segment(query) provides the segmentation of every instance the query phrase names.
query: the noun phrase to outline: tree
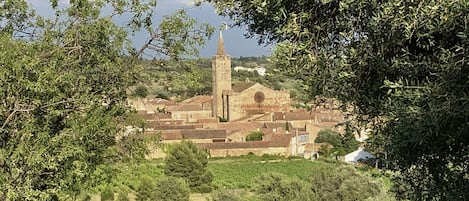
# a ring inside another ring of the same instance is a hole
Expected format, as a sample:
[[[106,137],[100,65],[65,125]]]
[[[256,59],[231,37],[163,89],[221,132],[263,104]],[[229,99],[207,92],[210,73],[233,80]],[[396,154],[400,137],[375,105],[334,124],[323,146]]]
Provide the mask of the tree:
[[[338,200],[364,200],[368,198],[371,198],[379,194],[382,189],[380,185],[375,182],[368,176],[361,175],[353,169],[349,167],[344,167],[332,168],[323,166],[317,168],[312,175],[311,180],[311,190],[315,193],[317,201]]]
[[[333,146],[334,147],[340,147],[342,143],[340,133],[337,132],[330,129],[323,129],[318,132],[318,135],[315,140],[315,143],[327,143]]]
[[[147,176],[145,176],[141,178],[140,183],[136,190],[136,201],[151,201],[155,199],[154,194],[156,187],[155,181],[151,178]]]
[[[335,97],[343,102],[353,106],[358,119],[374,128],[370,142],[379,143],[375,148],[386,153],[392,169],[399,172],[398,183],[409,185],[398,194],[413,200],[439,199],[448,200],[467,200],[469,196],[468,178],[469,148],[469,138],[464,134],[469,132],[468,82],[469,74],[467,66],[469,42],[467,22],[469,6],[466,1],[407,1],[401,0],[379,1],[309,1],[305,0],[295,1],[282,0],[273,2],[261,0],[247,1],[207,0],[216,6],[221,14],[231,17],[236,25],[248,24],[249,37],[259,33],[259,42],[279,42],[272,57],[278,69],[300,80],[311,96],[322,95]]]
[[[160,49],[155,50],[154,55],[167,53],[169,57],[174,58],[191,53],[189,46],[194,47],[202,43],[191,43],[194,32],[187,33],[184,38],[175,37],[182,32],[168,32],[168,30],[201,30],[194,35],[205,37],[212,33],[207,27],[193,26],[186,27],[184,23],[154,27],[151,20],[156,1],[75,0],[65,6],[59,5],[59,0],[50,0],[50,6],[56,14],[49,18],[37,15],[25,0],[8,0],[0,2],[0,79],[2,83],[0,89],[0,187],[0,200],[76,200],[88,186],[96,185],[93,177],[100,166],[115,159],[116,135],[122,132],[125,125],[123,116],[130,111],[126,101],[128,89],[138,82],[137,73],[140,67],[135,63],[144,54],[132,49],[127,33],[144,29],[159,37],[161,42]],[[113,22],[116,18],[125,15],[129,22],[121,26]],[[184,18],[182,13],[171,19]],[[105,7],[109,14],[101,12]],[[148,50],[152,46],[147,45],[144,49]],[[199,42],[204,39],[196,38]]]
[[[329,148],[329,146],[321,146],[321,151],[326,156],[330,154],[340,155],[344,155],[353,151],[357,150],[359,146],[359,142],[355,138],[353,131],[349,122],[347,122],[346,125],[345,133],[342,135],[339,133],[329,129],[324,129],[319,131],[318,135],[315,140],[316,143],[327,143],[331,145],[332,149]]]
[[[360,143],[356,140],[353,127],[350,121],[346,121],[348,122],[345,122],[345,131],[343,136],[342,137],[341,142],[344,149],[346,153],[349,153],[357,150],[359,146]]]
[[[246,138],[246,141],[262,141],[264,135],[265,134],[259,131],[253,131],[251,132],[250,132]]]
[[[183,141],[177,144],[173,144],[168,147],[167,154],[165,158],[165,162],[164,171],[165,175],[184,179],[188,184],[192,191],[197,192],[206,193],[212,191],[212,182],[213,176],[211,172],[207,169],[208,161],[208,156],[206,152],[198,147],[190,141]]]
[[[313,200],[314,196],[313,192],[309,189],[308,184],[298,179],[291,179],[284,175],[279,174],[275,174],[269,173],[256,178],[258,185],[253,188],[253,190],[258,196],[261,200],[270,201],[268,200],[285,201],[309,201]]]
[[[156,185],[155,194],[155,200],[164,201],[189,201],[190,191],[190,189],[186,181],[180,178],[168,177],[159,180]]]

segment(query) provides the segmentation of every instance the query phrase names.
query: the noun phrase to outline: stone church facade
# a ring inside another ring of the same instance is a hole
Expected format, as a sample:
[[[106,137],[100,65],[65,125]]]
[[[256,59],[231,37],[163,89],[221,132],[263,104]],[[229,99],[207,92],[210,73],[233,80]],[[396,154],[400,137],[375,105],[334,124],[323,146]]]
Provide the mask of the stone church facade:
[[[212,117],[220,117],[229,121],[234,121],[243,119],[253,115],[270,113],[271,112],[288,111],[291,103],[290,96],[290,92],[287,90],[283,90],[279,91],[271,89],[258,83],[252,82],[239,83],[239,84],[232,86],[231,79],[231,57],[225,52],[223,38],[221,32],[218,42],[217,53],[212,59]]]

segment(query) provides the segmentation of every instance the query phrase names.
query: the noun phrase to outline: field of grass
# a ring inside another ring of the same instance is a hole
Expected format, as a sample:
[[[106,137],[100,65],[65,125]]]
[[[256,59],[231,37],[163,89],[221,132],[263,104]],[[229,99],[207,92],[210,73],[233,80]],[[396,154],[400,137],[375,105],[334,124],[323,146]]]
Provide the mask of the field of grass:
[[[322,160],[314,161],[297,158],[288,158],[268,155],[264,156],[245,155],[247,156],[216,158],[211,158],[209,162],[208,168],[214,174],[213,182],[215,190],[226,189],[243,189],[250,191],[255,185],[255,179],[265,173],[278,173],[286,175],[291,178],[296,178],[306,181],[307,183],[311,182],[311,175],[318,170],[333,169],[345,166],[354,166],[332,160]],[[149,160],[121,162],[112,165],[112,169],[116,169],[118,174],[111,179],[110,184],[115,190],[123,189],[134,194],[143,177],[148,177],[157,180],[164,177],[163,169],[164,161],[161,159]],[[372,168],[358,168],[357,171],[361,174],[371,176],[387,190],[390,185],[390,179]],[[381,196],[388,200],[389,196],[384,190]]]
[[[141,160],[143,161],[138,161],[122,162],[114,164],[113,167],[119,171],[116,176],[112,178],[111,183],[113,187],[123,188],[132,191],[136,189],[139,185],[142,178],[147,177],[155,179],[155,180],[164,176],[163,169],[162,170],[163,160]]]
[[[210,171],[214,174],[214,178],[213,182],[216,188],[243,188],[247,189],[252,187],[254,183],[254,179],[265,173],[279,173],[287,175],[292,178],[298,178],[302,180],[308,181],[316,168],[327,167],[334,168],[340,165],[334,162],[317,161],[313,161],[301,159],[289,159],[281,157],[275,158],[267,158],[269,159],[264,161],[265,157],[251,156],[244,156],[242,157],[227,158],[218,160],[212,160],[209,164]]]

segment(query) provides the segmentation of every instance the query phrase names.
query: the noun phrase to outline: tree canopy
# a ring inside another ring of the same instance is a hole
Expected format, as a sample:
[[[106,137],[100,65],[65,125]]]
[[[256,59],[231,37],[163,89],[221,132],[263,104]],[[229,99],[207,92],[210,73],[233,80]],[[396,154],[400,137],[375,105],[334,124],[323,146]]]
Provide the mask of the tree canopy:
[[[211,172],[207,169],[208,161],[208,154],[203,150],[197,147],[193,142],[189,141],[182,141],[181,143],[173,144],[168,147],[167,154],[165,160],[164,173],[168,176],[180,178],[184,179],[188,184],[192,191],[197,192],[206,193],[212,191],[212,182],[213,176]]]
[[[246,141],[262,141],[264,135],[265,134],[260,131],[253,131],[249,133],[246,137]]]
[[[95,171],[103,164],[115,159],[116,151],[115,145],[120,143],[117,136],[132,135],[124,130],[129,125],[126,114],[131,111],[127,106],[127,89],[139,81],[137,74],[140,69],[135,61],[151,50],[154,56],[163,55],[172,58],[195,54],[195,50],[214,30],[207,25],[198,25],[181,11],[163,20],[162,24],[155,26],[151,21],[157,1],[89,0],[75,0],[66,5],[59,4],[59,0],[51,0],[49,6],[56,14],[50,18],[38,15],[26,0],[5,0],[0,2],[0,140],[0,200],[76,200],[86,187],[94,185]],[[142,29],[148,31],[151,37],[159,36],[157,42],[159,49],[153,48],[150,41],[143,45],[144,52],[137,51],[130,45],[129,34]],[[115,18],[125,16],[128,22],[121,25],[114,22]]]
[[[469,196],[468,182],[469,146],[469,139],[466,135],[469,131],[469,115],[468,98],[469,70],[468,66],[469,30],[467,23],[469,19],[469,1],[435,0],[423,1],[389,0],[385,1],[323,0],[313,1],[305,0],[293,1],[283,0],[273,1],[257,0],[249,1],[207,0],[217,7],[220,14],[228,16],[234,21],[234,25],[248,25],[248,36],[258,36],[260,42],[273,42],[278,44],[272,58],[278,69],[302,81],[310,96],[323,95],[334,97],[353,106],[359,119],[374,128],[368,146],[387,154],[392,169],[399,171],[396,184],[406,185],[398,195],[414,200],[440,199],[447,200],[467,200]]]

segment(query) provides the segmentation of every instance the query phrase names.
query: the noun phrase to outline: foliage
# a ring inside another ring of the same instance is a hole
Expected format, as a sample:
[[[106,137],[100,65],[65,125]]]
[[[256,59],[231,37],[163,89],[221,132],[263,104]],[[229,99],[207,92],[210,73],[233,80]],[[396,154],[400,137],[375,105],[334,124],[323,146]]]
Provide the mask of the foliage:
[[[134,91],[134,96],[141,98],[145,98],[147,97],[149,93],[147,88],[144,86],[140,85],[136,87]]]
[[[157,140],[155,139],[148,139],[143,136],[143,132],[145,128],[147,123],[144,118],[139,115],[134,111],[130,111],[121,117],[123,128],[121,132],[116,135],[116,147],[119,154],[122,158],[141,160],[149,153],[147,146],[155,144]]]
[[[154,180],[150,177],[149,176],[145,176],[141,178],[140,183],[137,189],[136,190],[136,201],[150,201],[154,200],[154,191],[156,187]]]
[[[212,191],[212,182],[213,176],[211,172],[207,169],[208,161],[208,157],[207,153],[203,150],[197,147],[193,142],[189,141],[182,141],[181,143],[173,144],[169,146],[167,151],[167,155],[165,159],[164,171],[165,175],[184,179],[188,184],[192,191],[206,193]]]
[[[260,200],[271,201],[313,201],[314,195],[310,189],[309,185],[304,181],[298,180],[300,179],[290,178],[286,175],[277,174],[273,173],[267,173],[257,178],[255,183],[258,184],[252,190],[259,196]]]
[[[315,140],[316,143],[328,143],[334,147],[340,147],[341,145],[340,133],[337,132],[330,129],[323,129],[318,132],[318,135]]]
[[[378,197],[390,200],[391,195],[387,190],[382,179],[371,177],[369,171],[364,171],[360,172],[347,165],[335,162],[314,161],[304,160],[286,160],[278,162],[266,162],[247,160],[242,161],[238,160],[225,159],[228,161],[217,161],[217,163],[210,163],[210,168],[214,173],[214,184],[219,189],[250,189],[256,196],[244,193],[241,191],[220,190],[212,195],[217,194],[218,198],[238,200],[294,200],[298,199],[313,200],[379,200]]]
[[[141,180],[140,184],[136,191],[137,195],[136,196],[136,201],[150,201],[154,200],[165,201],[189,201],[190,189],[187,183],[183,179],[171,177],[165,177],[158,179],[155,183],[154,179],[148,176],[144,176]]]
[[[381,188],[378,184],[374,182],[369,178],[365,176],[359,174],[354,170],[348,167],[328,168],[320,167],[313,175],[312,173],[311,182],[312,186],[311,189],[316,195],[316,200],[320,201],[335,200],[351,200],[364,200],[367,198],[372,197],[379,194]]]
[[[110,181],[110,184],[115,187],[132,191],[133,190],[139,189],[141,185],[141,181],[148,177],[152,180],[164,177],[164,174],[162,168],[163,165],[161,160],[141,160],[137,161],[133,160],[124,160],[126,161],[115,162],[111,167],[112,169],[116,169],[117,171]]]
[[[228,122],[228,119],[221,117],[217,117],[219,118],[219,122]]]
[[[247,191],[242,189],[235,189],[237,190],[231,189],[219,189],[221,190],[217,190],[211,193],[210,200],[211,201],[242,201],[251,200],[249,195]]]
[[[214,173],[214,179],[213,181],[215,188],[221,189],[226,188],[236,188],[251,189],[256,185],[255,179],[263,173],[269,172],[273,172],[286,175],[292,178],[299,178],[307,180],[316,167],[323,166],[333,167],[333,165],[326,164],[322,162],[314,162],[306,160],[289,160],[279,161],[279,159],[268,161],[262,160],[262,157],[255,156],[252,158],[235,158],[234,160],[230,159],[220,159],[210,163],[209,166],[210,171]]]
[[[128,192],[128,191],[124,189],[120,189],[120,191],[119,192],[116,200],[119,201],[129,201]]]
[[[359,142],[356,140],[353,127],[350,121],[346,121],[348,122],[345,122],[345,130],[344,134],[341,139],[341,142],[343,146],[344,151],[347,153],[349,153],[357,150],[359,146]]]
[[[249,133],[246,137],[246,141],[262,141],[264,135],[265,134],[259,131],[253,131]]]
[[[195,35],[191,32],[179,37],[181,32],[174,31],[178,26],[174,23],[169,26],[167,20],[161,25],[154,28],[151,20],[156,4],[155,0],[145,1],[83,0],[71,1],[66,5],[59,5],[59,0],[50,0],[50,7],[55,13],[50,17],[38,16],[25,0],[8,0],[0,2],[0,79],[2,83],[0,90],[0,190],[0,200],[51,200],[76,199],[82,194],[82,190],[97,184],[96,180],[111,175],[96,175],[102,172],[99,167],[116,159],[116,143],[116,135],[122,133],[126,125],[124,115],[130,111],[126,101],[128,89],[139,81],[136,75],[140,68],[135,62],[142,56],[143,52],[135,51],[128,38],[128,33],[144,29],[150,32],[152,36],[164,36],[159,49],[152,49],[154,55],[167,54],[171,59],[194,53],[190,48],[201,44],[211,32],[208,26],[191,26],[180,25],[181,30],[198,31]],[[182,11],[170,19],[174,22],[179,18],[183,21],[188,19]],[[123,16],[130,21],[121,25],[114,23],[115,19]],[[148,53],[150,46],[146,45],[141,49]],[[48,5],[44,2],[40,4],[46,9]],[[196,39],[192,36],[203,36]]]
[[[386,152],[392,168],[400,173],[396,180],[407,185],[400,194],[414,200],[442,199],[447,200],[467,200],[469,192],[468,186],[464,184],[469,182],[467,165],[469,161],[468,139],[465,134],[469,132],[468,87],[469,72],[467,66],[469,42],[469,29],[467,25],[469,5],[466,1],[437,0],[423,1],[392,0],[388,1],[339,1],[335,0],[323,1],[268,1],[261,0],[245,1],[207,0],[219,8],[219,12],[232,18],[236,25],[248,24],[249,37],[258,34],[261,42],[278,42],[273,59],[278,69],[301,81],[311,96],[320,95],[333,96],[355,107],[358,118],[373,126],[375,131],[371,136],[370,141],[377,151]]]
[[[320,150],[322,154],[327,156],[330,154],[340,155],[344,155],[353,151],[357,150],[359,143],[356,139],[350,127],[350,123],[346,123],[346,127],[344,135],[329,129],[324,129],[319,132],[317,137],[315,140],[316,143],[326,143],[331,144],[332,148],[326,145],[322,146]]]
[[[108,186],[107,185],[101,193],[100,192],[100,197],[102,201],[113,201],[114,199],[114,193],[110,187]]]
[[[207,38],[210,38],[214,31],[213,27],[206,23],[199,24],[195,19],[188,16],[186,10],[180,9],[170,15],[164,17],[164,18],[157,28],[148,30],[149,36],[150,38],[137,53],[139,55],[146,55],[151,56],[154,58],[159,55],[148,55],[148,52],[156,51],[156,53],[169,57],[171,60],[176,61],[180,59],[194,56],[198,56],[198,48],[204,45]]]
[[[163,201],[189,201],[190,191],[190,189],[187,183],[183,179],[172,177],[166,177],[161,179],[157,182],[155,191],[155,195],[154,199],[156,200]]]

